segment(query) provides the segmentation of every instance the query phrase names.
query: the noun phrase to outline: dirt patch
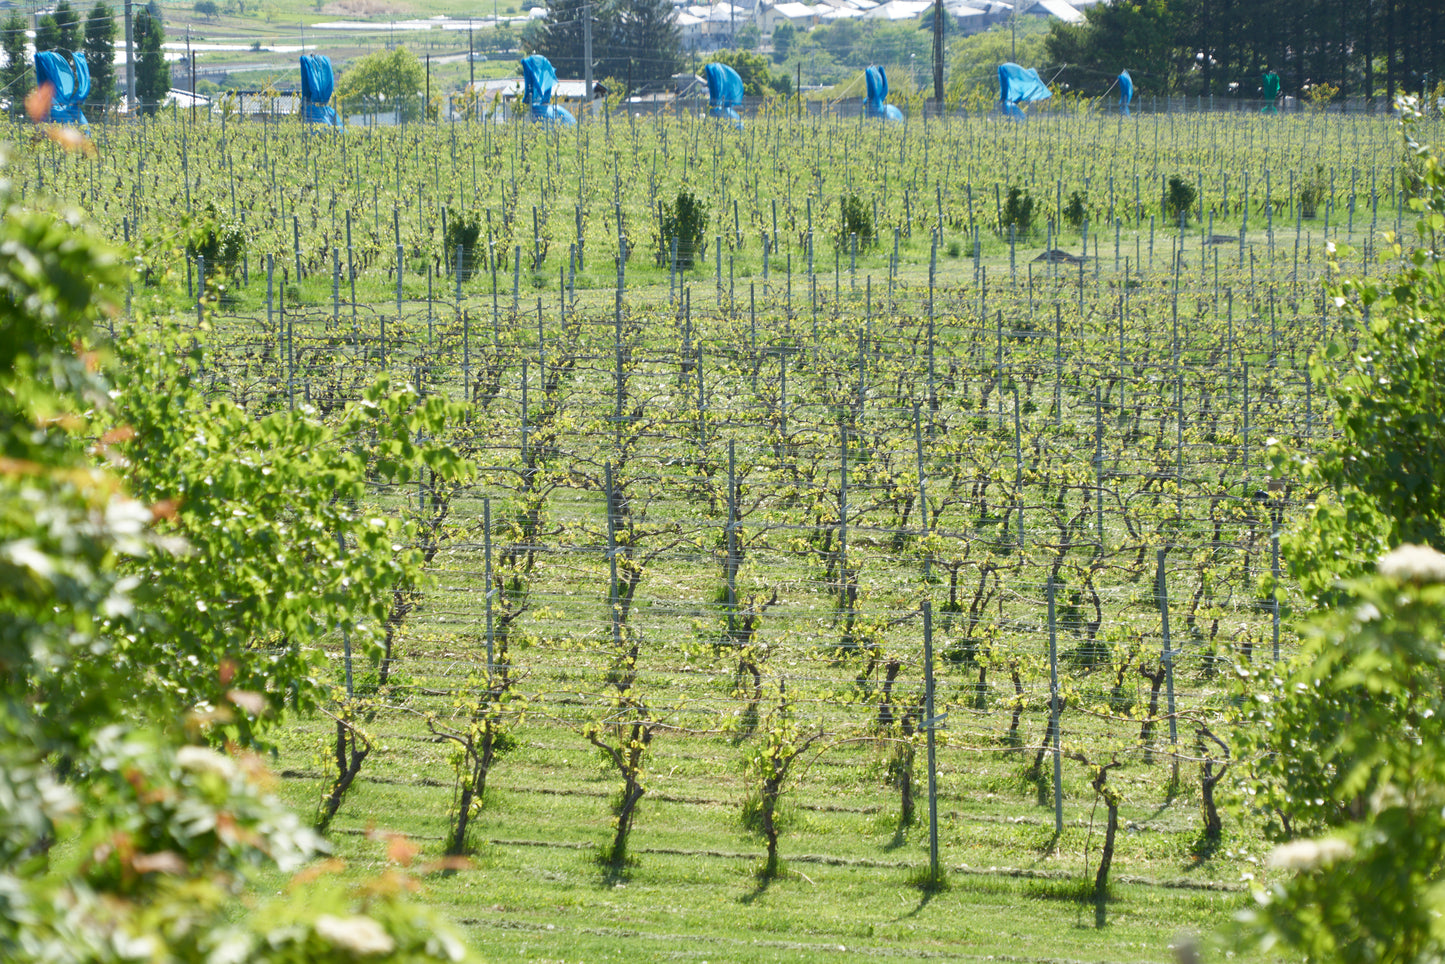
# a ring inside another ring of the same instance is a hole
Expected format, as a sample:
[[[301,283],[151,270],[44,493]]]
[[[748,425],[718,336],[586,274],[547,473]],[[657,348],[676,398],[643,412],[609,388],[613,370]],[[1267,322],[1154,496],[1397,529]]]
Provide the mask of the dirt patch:
[[[386,16],[405,15],[410,13],[411,9],[408,5],[387,0],[333,0],[323,6],[321,12],[328,15],[362,19]]]
[[[1046,251],[1033,260],[1036,262],[1079,265],[1084,263],[1088,258],[1073,255],[1060,249],[1052,249]]]

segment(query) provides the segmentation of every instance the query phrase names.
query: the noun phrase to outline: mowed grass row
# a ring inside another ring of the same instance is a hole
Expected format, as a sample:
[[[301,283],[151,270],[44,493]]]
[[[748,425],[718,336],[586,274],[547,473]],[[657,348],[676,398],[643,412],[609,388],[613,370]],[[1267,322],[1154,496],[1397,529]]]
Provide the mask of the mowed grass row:
[[[552,726],[523,727],[517,748],[499,765],[477,827],[479,844],[469,869],[425,879],[427,897],[460,921],[483,954],[553,960],[606,960],[622,954],[645,960],[845,960],[884,956],[962,959],[1002,954],[1020,959],[1162,960],[1176,934],[1212,933],[1247,901],[1238,874],[1256,867],[1232,854],[1201,863],[1196,856],[1198,821],[1188,789],[1165,804],[1158,769],[1130,767],[1115,777],[1126,798],[1107,927],[1097,931],[1094,905],[1077,899],[1103,834],[1084,771],[1066,768],[1066,825],[1056,838],[1050,814],[1021,779],[1018,755],[946,749],[940,756],[941,845],[952,886],[932,895],[910,883],[928,862],[925,827],[898,831],[895,792],[882,785],[878,754],[868,747],[839,747],[817,760],[787,804],[784,850],[788,873],[770,884],[759,881],[760,843],[741,823],[741,771],[722,762],[738,753],[726,740],[682,736],[657,743],[655,784],[634,834],[637,865],[622,877],[605,873],[595,855],[608,836],[613,779],[598,767],[594,750]],[[333,839],[355,872],[384,865],[382,832],[408,832],[434,854],[447,827],[439,818],[450,794],[445,751],[415,728],[389,737],[383,764],[349,803]],[[322,788],[314,777],[294,770],[283,783],[284,793],[304,812]],[[321,752],[327,733],[319,728],[294,730],[282,761]]]

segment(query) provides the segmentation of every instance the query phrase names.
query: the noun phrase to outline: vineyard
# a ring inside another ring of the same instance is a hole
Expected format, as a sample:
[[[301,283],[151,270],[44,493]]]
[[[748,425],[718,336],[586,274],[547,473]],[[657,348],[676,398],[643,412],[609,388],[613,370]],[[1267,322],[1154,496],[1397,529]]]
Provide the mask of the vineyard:
[[[1355,276],[1388,271],[1381,234],[1404,226],[1397,129],[1370,115],[1161,115],[1130,118],[1060,115],[1014,125],[988,116],[886,126],[828,117],[759,116],[741,132],[697,118],[612,118],[569,130],[464,125],[361,129],[334,136],[283,126],[172,118],[94,131],[94,155],[68,155],[41,141],[18,147],[11,177],[85,207],[103,231],[138,251],[138,270],[112,337],[139,344],[172,327],[197,341],[206,390],[259,415],[297,408],[331,420],[379,377],[455,404],[443,438],[470,462],[465,475],[372,486],[373,510],[410,519],[430,579],[395,588],[379,660],[355,659],[339,634],[328,651],[336,696],[326,715],[289,724],[280,745],[285,795],[330,828],[343,854],[374,859],[370,827],[410,834],[433,853],[472,853],[475,868],[428,885],[485,953],[746,960],[1007,953],[1019,958],[1162,959],[1175,932],[1215,932],[1248,897],[1240,876],[1265,874],[1257,828],[1227,812],[1234,663],[1268,663],[1294,651],[1292,617],[1311,608],[1280,559],[1280,536],[1309,497],[1275,450],[1309,451],[1332,434],[1332,412],[1310,356],[1357,325],[1326,296],[1330,259]],[[1114,857],[1113,901],[1089,906],[1102,851]],[[934,892],[931,862],[953,885]]]

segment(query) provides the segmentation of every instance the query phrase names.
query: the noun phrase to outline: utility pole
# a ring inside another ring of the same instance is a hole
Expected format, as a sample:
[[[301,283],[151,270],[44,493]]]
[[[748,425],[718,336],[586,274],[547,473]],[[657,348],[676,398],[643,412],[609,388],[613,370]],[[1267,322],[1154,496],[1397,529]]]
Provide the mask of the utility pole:
[[[469,18],[468,34],[469,91],[475,80],[475,63],[473,39],[473,26]]]
[[[196,59],[191,47],[191,38],[190,27],[188,24],[186,39],[188,64],[190,69],[191,104],[190,116],[191,124],[194,125],[196,114]]]
[[[945,15],[943,0],[935,0],[934,7],[933,56],[934,90],[934,96],[940,115],[943,111],[944,97],[944,21]]]
[[[135,57],[132,6],[132,0],[125,0],[124,15],[125,42],[126,48],[126,105],[128,110],[135,106]]]
[[[584,69],[584,89],[583,102],[586,106],[585,114],[590,114],[593,95],[593,86],[592,16],[590,3],[583,3],[583,31],[584,49],[583,53]]]
[[[1035,0],[1017,0],[1010,12],[1011,54],[1010,58],[1011,62],[1017,63],[1016,40],[1016,29],[1019,13],[1030,8],[1035,4]]]

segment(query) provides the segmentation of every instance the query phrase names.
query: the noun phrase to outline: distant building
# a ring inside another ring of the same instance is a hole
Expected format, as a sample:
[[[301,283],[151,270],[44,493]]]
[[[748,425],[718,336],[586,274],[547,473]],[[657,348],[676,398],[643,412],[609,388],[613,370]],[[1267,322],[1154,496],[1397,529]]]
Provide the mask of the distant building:
[[[475,104],[473,119],[485,119],[500,123],[509,120],[519,111],[522,115],[530,116],[530,110],[521,100],[523,93],[523,82],[521,77],[474,81],[469,86],[469,94]],[[565,107],[575,115],[585,113],[593,98],[587,96],[586,80],[559,78],[554,93],[554,102]],[[468,113],[465,99],[454,95],[449,106],[448,115],[451,120],[465,119]],[[606,89],[597,83],[595,96],[606,97]]]
[[[222,110],[229,109],[244,119],[264,119],[297,115],[301,109],[301,91],[249,90],[231,90],[222,93],[213,99],[216,108]]]

